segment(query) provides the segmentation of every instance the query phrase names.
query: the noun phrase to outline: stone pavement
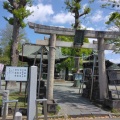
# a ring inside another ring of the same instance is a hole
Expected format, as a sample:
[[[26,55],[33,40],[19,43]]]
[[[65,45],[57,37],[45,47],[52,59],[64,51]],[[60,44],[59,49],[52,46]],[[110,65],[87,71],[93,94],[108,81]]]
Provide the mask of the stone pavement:
[[[79,89],[71,86],[74,84],[70,82],[66,82],[64,83],[55,83],[54,86],[54,98],[57,102],[61,108],[60,112],[57,114],[62,115],[75,115],[90,114],[109,114],[109,112],[105,111],[98,107],[97,107],[94,105],[88,100],[82,97],[79,93]]]
[[[94,105],[88,100],[82,97],[81,96],[79,93],[79,89],[71,86],[74,84],[71,82],[60,82],[62,83],[58,82],[59,83],[55,82],[54,85],[54,98],[57,102],[61,108],[60,113],[59,111],[58,115],[66,116],[70,115],[74,115],[91,114],[109,114],[108,112],[101,109],[102,108],[97,107]],[[19,83],[17,83],[16,86],[12,87],[14,86],[8,86],[8,90],[9,88],[11,93],[12,92],[19,91]],[[22,85],[22,89],[24,92],[25,88],[25,83],[23,83]],[[4,89],[4,86],[1,87]]]

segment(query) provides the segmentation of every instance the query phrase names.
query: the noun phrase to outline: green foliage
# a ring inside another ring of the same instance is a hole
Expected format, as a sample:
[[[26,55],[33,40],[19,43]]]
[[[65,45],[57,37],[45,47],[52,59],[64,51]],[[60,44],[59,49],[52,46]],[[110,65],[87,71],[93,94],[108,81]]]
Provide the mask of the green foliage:
[[[102,4],[102,8],[104,8],[112,10],[112,12],[109,17],[108,21],[104,22],[109,26],[107,27],[111,27],[112,25],[112,28],[117,28],[120,32],[120,12],[116,10],[119,10],[116,8],[120,7],[120,1],[116,1],[114,0],[112,1],[113,0],[109,1],[104,4]],[[119,49],[120,45],[120,36],[117,36],[119,37],[114,40],[110,40],[106,41],[109,43],[114,43],[115,44],[117,49],[113,52],[117,52],[116,53],[120,52],[120,47]]]
[[[0,56],[1,56],[3,52],[2,48],[0,48]]]
[[[11,16],[9,19],[6,17],[3,18],[7,21],[9,21],[7,22],[11,25],[13,25],[13,20],[14,20]]]
[[[0,55],[0,63],[2,63],[6,65],[10,65],[10,58],[8,56],[4,56]]]
[[[56,108],[57,112],[58,113],[61,109],[61,108],[58,104]]]
[[[101,6],[102,8],[106,8],[111,7],[111,8],[120,7],[120,1],[115,0],[117,1],[113,0],[109,0],[107,1],[103,4]],[[115,10],[115,9],[114,8],[114,10]]]
[[[1,35],[0,40],[0,44],[1,42],[0,49],[0,54],[1,58],[0,56],[0,62],[6,65],[10,65],[11,50],[12,40],[12,36],[13,26],[12,26],[8,24],[7,24],[5,28],[0,31],[0,37]],[[18,35],[19,41],[18,46],[18,50],[20,53],[22,49],[21,40],[24,39],[24,42],[28,42],[28,40],[24,29],[20,29],[19,36]],[[23,64],[20,62],[19,61],[18,66]]]
[[[87,6],[84,10],[85,15],[86,14],[90,13],[91,9],[88,7]]]
[[[56,65],[58,66],[56,66],[58,71],[60,71],[62,69],[68,68],[70,70],[73,68],[74,64],[74,59],[70,57],[64,60],[64,61],[59,64]]]
[[[7,10],[8,12],[12,13],[13,8],[14,9],[9,3],[10,2],[5,1],[4,3],[3,1],[3,8]]]
[[[114,108],[110,111],[113,113],[120,113],[120,110],[118,109],[114,109]]]
[[[81,3],[80,5],[81,0],[65,0],[66,8],[66,9],[72,13],[76,13],[76,10],[78,13],[81,8]],[[90,10],[92,10],[88,7],[87,6],[84,10],[84,13],[82,14],[86,14],[90,13]],[[89,0],[89,3],[91,3],[95,0]],[[79,15],[80,15],[80,14],[79,13]]]
[[[112,5],[109,3],[105,3],[107,4],[102,4],[101,7],[103,8],[107,8],[105,7]]]
[[[11,43],[13,30],[13,26],[8,24],[7,24],[5,28],[0,30],[0,36],[1,36],[0,40],[1,46],[0,44],[2,51],[6,51],[5,50],[8,45],[12,45],[9,43]],[[21,47],[21,43],[22,41],[20,40],[24,40],[24,42],[29,42],[28,38],[27,37],[27,33],[26,35],[25,29],[20,29],[19,32],[19,37],[18,35],[19,41],[18,45],[19,44],[18,46],[20,47],[18,48],[19,52],[21,48],[20,45]]]
[[[113,9],[113,8],[117,7],[120,7],[120,1],[114,1],[116,0],[112,1],[113,0],[109,1],[106,3],[101,5],[102,8],[110,8],[108,9],[112,8],[111,10],[113,11],[110,15],[109,20],[105,23],[109,25],[113,23],[115,23],[113,24],[120,27],[120,12],[117,11],[117,9]]]
[[[105,23],[109,25],[110,24],[114,22],[115,25],[120,27],[120,13],[119,12],[115,12],[111,14],[108,21]]]
[[[20,27],[23,28],[27,25],[24,23],[24,19],[28,17],[32,12],[31,12],[28,10],[26,8],[27,5],[31,6],[31,0],[8,0],[8,3],[7,1],[3,2],[3,5],[4,9],[5,9],[13,15],[13,17],[11,18],[5,18],[9,23],[9,24],[13,25],[13,31],[12,35],[13,43],[14,43],[11,48],[11,65],[16,66],[18,63],[18,58],[19,54],[18,49],[18,45],[20,40],[19,37],[19,33]]]
[[[14,23],[13,22],[15,18],[17,19],[18,23],[22,29],[23,28],[27,25],[24,23],[24,19],[28,17],[30,15],[31,15],[32,12],[28,11],[30,10],[27,10],[25,6],[27,5],[31,5],[31,0],[24,0],[25,3],[20,2],[20,0],[15,0],[15,1],[17,5],[16,6],[12,4],[11,3],[6,1],[2,3],[4,4],[3,5],[4,9],[5,9],[12,14],[13,14],[13,17],[9,18],[4,17],[6,21],[7,20],[9,23],[9,24],[13,25]]]
[[[65,0],[66,8],[69,12],[74,13],[75,14],[74,18],[75,16],[75,23],[73,27],[76,29],[79,29],[80,27],[80,23],[79,18],[89,13],[90,13],[91,9],[88,7],[84,8],[84,10],[82,13],[81,10],[82,12],[81,8],[82,10],[81,3],[79,3],[83,0]],[[92,1],[91,0],[91,2],[92,2]]]
[[[64,61],[59,64],[57,64],[57,69],[60,71],[62,69],[68,68],[70,71],[73,67],[74,69],[74,57],[77,56],[82,58],[83,53],[84,55],[88,55],[91,54],[92,50],[91,49],[79,48],[81,49],[75,48],[62,48],[61,51],[62,49],[62,54],[68,56],[68,58],[64,60]],[[60,41],[73,42],[74,37],[71,37],[67,36],[69,37],[63,36],[57,36],[57,40],[58,39],[62,40]],[[88,38],[85,38],[84,41],[85,43],[89,43],[89,42]],[[80,60],[80,64],[82,65],[82,60]]]
[[[66,0],[65,2],[66,6],[66,10],[67,8],[70,12],[75,13],[75,11],[80,9],[81,7],[79,3],[81,1],[77,0],[78,1],[72,0]]]
[[[8,45],[5,47],[3,55],[9,57],[9,59],[11,55],[11,51],[10,53],[11,49],[12,41],[10,41]]]

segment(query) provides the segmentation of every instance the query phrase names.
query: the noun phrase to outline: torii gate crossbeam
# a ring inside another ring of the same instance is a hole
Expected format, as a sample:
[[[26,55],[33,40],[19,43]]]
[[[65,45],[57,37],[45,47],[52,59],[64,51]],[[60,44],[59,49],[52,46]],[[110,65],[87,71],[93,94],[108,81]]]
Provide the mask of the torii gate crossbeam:
[[[48,35],[55,34],[61,35],[74,36],[75,34],[75,30],[73,29],[68,28],[64,28],[49,26],[37,24],[29,22],[28,24],[30,28],[34,29],[35,33],[46,34],[50,34]],[[120,32],[110,31],[99,31],[89,30],[85,30],[84,36],[87,38],[98,38],[111,39],[115,39],[119,34],[120,36]]]

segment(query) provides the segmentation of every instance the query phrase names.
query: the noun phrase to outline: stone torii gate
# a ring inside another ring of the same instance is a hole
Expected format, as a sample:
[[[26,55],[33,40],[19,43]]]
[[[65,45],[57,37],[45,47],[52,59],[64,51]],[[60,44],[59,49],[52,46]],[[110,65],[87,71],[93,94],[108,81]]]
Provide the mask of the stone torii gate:
[[[54,72],[55,54],[55,47],[59,46],[60,47],[74,47],[89,48],[98,49],[98,53],[99,71],[99,82],[100,96],[100,100],[105,100],[103,99],[107,97],[107,81],[106,74],[105,61],[104,50],[111,50],[115,49],[115,45],[112,45],[104,44],[104,40],[107,39],[114,39],[120,35],[120,33],[118,32],[114,32],[108,31],[110,32],[101,31],[85,30],[84,32],[84,36],[88,38],[97,38],[98,42],[98,44],[89,44],[85,43],[81,46],[77,45],[75,46],[73,42],[65,42],[56,40],[56,34],[59,35],[73,36],[75,35],[75,31],[74,29],[64,28],[48,26],[37,24],[29,22],[28,24],[30,28],[34,29],[35,33],[43,34],[47,34],[50,35],[50,39],[49,41],[47,40],[39,40],[35,43],[43,46],[49,46],[49,53],[48,70],[47,87],[47,98],[49,99],[53,99],[53,88],[54,76]],[[52,59],[51,56],[54,56]],[[52,89],[51,93],[50,90],[50,89]]]

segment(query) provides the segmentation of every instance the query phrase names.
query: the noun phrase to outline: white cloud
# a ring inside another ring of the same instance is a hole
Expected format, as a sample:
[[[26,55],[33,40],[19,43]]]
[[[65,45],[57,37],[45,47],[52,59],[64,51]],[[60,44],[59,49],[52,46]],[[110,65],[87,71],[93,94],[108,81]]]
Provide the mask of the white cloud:
[[[99,22],[103,20],[103,12],[99,10],[98,11],[94,13],[94,14],[91,18],[92,21],[95,22]]]
[[[63,24],[68,23],[72,24],[74,21],[74,16],[70,13],[66,13],[60,12],[62,13],[59,13],[54,16],[53,17],[51,21],[51,22],[56,23]]]
[[[116,58],[118,59],[110,59],[108,60],[114,63],[120,63],[120,58]]]
[[[50,18],[49,20],[50,16],[54,14],[54,12],[51,5],[50,4],[48,5],[44,5],[41,3],[37,4],[39,5],[34,5],[31,7],[27,7],[27,9],[30,9],[28,10],[33,11],[32,15],[30,15],[27,19],[27,21],[34,22],[38,21],[44,23],[42,22],[46,22],[50,20]]]
[[[39,5],[34,5],[31,7],[27,7],[27,9],[30,9],[28,10],[33,11],[33,14],[28,17],[27,20],[28,21],[32,22],[36,22],[37,21],[41,23],[46,22],[48,22],[60,24],[64,24],[68,23],[70,24],[74,23],[74,17],[70,12],[68,13],[63,13],[65,12],[58,13],[55,15],[53,10],[52,5],[48,4],[50,5],[44,5],[41,3],[37,4]]]
[[[104,17],[104,20],[105,22],[109,20],[110,15],[108,15]]]
[[[90,27],[88,27],[87,30],[94,30],[94,28]]]
[[[105,50],[105,58],[110,61],[114,63],[120,63],[120,54],[116,54],[112,51],[114,50]]]
[[[112,26],[106,30],[110,31],[120,31],[120,28],[116,26]]]
[[[82,29],[81,27],[81,29],[93,30],[95,29],[92,27],[86,27],[85,25],[81,24]]]
[[[113,54],[113,50],[105,50],[105,54],[107,55],[110,54],[108,55]]]
[[[82,11],[84,11],[84,9],[88,7],[88,4],[87,3],[82,6]]]

